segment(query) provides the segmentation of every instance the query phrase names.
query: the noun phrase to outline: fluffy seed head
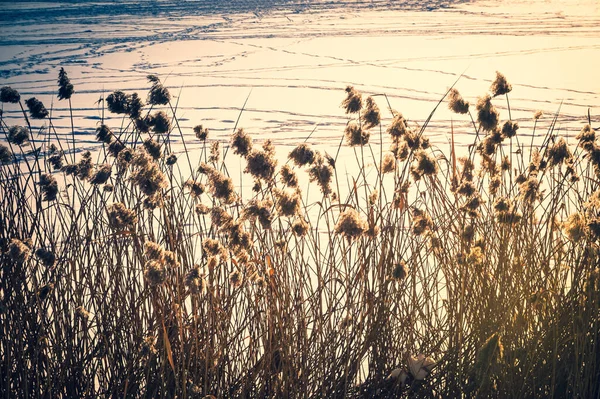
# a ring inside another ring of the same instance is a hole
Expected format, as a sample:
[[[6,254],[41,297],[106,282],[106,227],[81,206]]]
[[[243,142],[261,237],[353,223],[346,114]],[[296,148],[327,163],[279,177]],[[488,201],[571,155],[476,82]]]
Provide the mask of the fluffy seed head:
[[[115,91],[106,97],[106,103],[110,112],[117,114],[125,114],[128,110],[128,106],[129,98],[124,92],[120,91]]]
[[[308,231],[309,227],[308,223],[305,221],[303,217],[299,217],[293,222],[292,226],[292,230],[295,235],[300,236],[300,237],[305,235]]]
[[[517,131],[519,128],[518,122],[508,121],[507,121],[503,124],[501,133],[503,138],[510,138],[514,137],[517,133]]]
[[[358,238],[364,234],[368,229],[368,224],[359,214],[354,208],[348,208],[340,214],[340,217],[334,229],[337,234],[341,234],[349,240],[352,240]]]
[[[18,103],[20,100],[20,95],[17,90],[14,89],[8,86],[5,86],[0,89],[0,102],[7,103]]]
[[[144,276],[149,285],[155,287],[163,284],[166,278],[166,269],[162,263],[158,261],[154,260],[149,260],[145,265]]]
[[[581,213],[572,213],[568,218],[564,225],[563,229],[565,234],[570,240],[574,242],[578,242],[585,238],[586,234],[586,224],[585,219]]]
[[[112,167],[110,164],[106,163],[105,164],[99,165],[96,171],[92,177],[90,179],[90,183],[93,184],[103,184],[107,182],[110,177],[112,173]]]
[[[389,173],[393,173],[396,169],[396,159],[393,153],[391,152],[387,152],[383,155],[381,167],[381,173],[385,174]]]
[[[351,146],[360,146],[365,145],[368,143],[370,136],[370,132],[364,130],[354,122],[350,122],[346,127],[345,131],[345,135],[346,143]]]
[[[238,154],[243,157],[247,157],[251,150],[252,152],[253,142],[251,136],[246,133],[243,128],[239,128],[233,135],[231,145],[234,151],[234,154]]]
[[[297,166],[303,166],[308,164],[312,164],[315,158],[315,152],[311,149],[309,145],[305,143],[299,145],[290,152],[289,157]]]
[[[363,128],[367,130],[372,128],[380,124],[380,111],[373,98],[369,96],[365,102],[365,109],[362,115]]]
[[[41,191],[43,195],[42,201],[53,201],[57,198],[58,190],[58,184],[56,180],[52,175],[47,173],[40,174],[39,186]]]
[[[7,137],[7,141],[12,144],[20,146],[28,142],[29,140],[29,132],[27,128],[20,126],[13,126],[9,128]]]
[[[163,105],[168,104],[171,99],[171,96],[167,88],[164,87],[158,78],[154,75],[149,75],[148,79],[152,84],[147,100],[148,104],[153,105]]]
[[[270,152],[258,150],[254,149],[247,156],[247,165],[244,172],[249,173],[254,177],[268,181],[272,180],[275,170],[277,162]]]
[[[282,166],[280,173],[281,182],[288,187],[293,188],[297,188],[298,186],[298,180],[297,176],[289,165],[288,166],[287,164]]]
[[[448,105],[449,109],[456,113],[460,114],[464,114],[468,113],[469,109],[469,102],[465,101],[456,88],[452,88],[448,93]]]
[[[202,125],[198,125],[193,128],[196,138],[202,141],[206,141],[206,140],[208,137],[208,132],[209,134],[208,128],[203,128],[203,126]]]
[[[284,216],[292,217],[299,213],[301,204],[301,200],[299,192],[295,190],[280,190],[276,189],[275,193],[277,209],[279,215]]]
[[[477,119],[481,126],[483,130],[492,131],[496,129],[498,125],[499,119],[499,114],[496,108],[492,105],[490,96],[486,94],[485,96],[479,98],[476,105],[477,115]]]
[[[112,228],[118,231],[132,231],[134,227],[137,222],[137,216],[134,211],[127,208],[125,206],[123,203],[115,203],[108,206],[107,210],[109,225]]]
[[[346,109],[346,113],[356,113],[360,111],[362,107],[362,95],[352,86],[347,86],[345,90],[346,90],[347,96],[342,103],[342,107]]]
[[[49,114],[43,103],[34,97],[33,97],[25,101],[25,102],[29,110],[30,114],[33,119],[42,119],[48,116]]]
[[[6,145],[0,144],[0,165],[5,164],[11,163],[13,161],[14,157],[12,153]],[[61,159],[60,156],[59,159]]]
[[[315,160],[311,166],[308,171],[309,175],[309,179],[311,182],[315,182],[319,185],[321,190],[324,195],[329,195],[331,192],[331,183],[333,175],[333,169],[330,163],[326,162],[324,158],[319,154],[317,152],[317,156],[315,156]]]
[[[18,239],[12,238],[8,246],[7,254],[10,259],[17,263],[21,264],[28,260],[31,254],[31,249],[24,243]]]
[[[65,70],[61,67],[58,77],[58,88],[59,86],[58,95],[58,99],[61,100],[66,99],[70,99],[74,92],[74,88],[69,79]]]
[[[510,85],[504,75],[497,71],[496,72],[496,77],[491,86],[490,90],[493,96],[494,97],[505,94],[509,93],[512,89],[511,83]]]
[[[163,134],[168,133],[171,129],[171,122],[167,114],[163,111],[158,111],[148,119],[148,123],[152,128],[155,133],[159,134]]]
[[[398,138],[403,136],[408,130],[407,126],[407,122],[401,113],[396,113],[394,117],[392,122],[386,131],[394,138]]]

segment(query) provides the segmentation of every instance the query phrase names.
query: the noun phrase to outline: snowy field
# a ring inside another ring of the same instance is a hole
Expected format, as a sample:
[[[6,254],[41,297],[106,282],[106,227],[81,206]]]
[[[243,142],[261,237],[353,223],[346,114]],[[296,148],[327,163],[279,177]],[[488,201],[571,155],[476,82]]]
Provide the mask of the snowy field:
[[[600,89],[598,66],[600,59],[600,3],[596,0],[487,0],[467,2],[449,0],[417,1],[216,1],[69,1],[1,3],[0,12],[0,84],[15,87],[25,98],[36,96],[52,109],[52,117],[60,133],[71,134],[66,102],[56,99],[56,81],[59,67],[64,66],[76,88],[72,103],[80,148],[96,147],[93,132],[102,116],[97,99],[115,90],[145,93],[149,86],[145,75],[158,74],[177,100],[177,113],[183,133],[193,141],[192,127],[200,123],[212,130],[211,137],[227,141],[247,97],[247,105],[241,114],[240,125],[257,138],[272,138],[278,146],[293,146],[312,133],[311,143],[331,147],[338,145],[347,118],[340,106],[346,85],[353,85],[366,94],[386,94],[392,107],[417,123],[423,122],[449,87],[457,81],[456,87],[472,103],[488,89],[497,69],[505,74],[514,87],[510,97],[512,114],[527,135],[535,110],[543,110],[546,127],[560,106],[559,127],[564,134],[573,136],[585,122],[589,108],[594,126],[599,125]],[[472,142],[470,121],[452,114],[443,106],[439,108],[427,132],[432,142],[447,150],[451,120],[460,143]],[[22,123],[18,108],[4,106],[4,118],[8,125]],[[502,120],[508,119],[505,102],[497,100]],[[122,119],[109,116],[108,124],[117,130]],[[383,97],[376,97],[382,110],[388,106]],[[384,127],[392,115],[384,111]]]

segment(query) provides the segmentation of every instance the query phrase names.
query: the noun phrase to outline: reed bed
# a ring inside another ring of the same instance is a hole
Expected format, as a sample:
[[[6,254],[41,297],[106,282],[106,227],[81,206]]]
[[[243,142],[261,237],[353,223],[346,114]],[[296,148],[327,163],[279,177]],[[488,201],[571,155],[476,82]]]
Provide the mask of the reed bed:
[[[499,73],[489,91],[472,107],[453,86],[421,127],[390,107],[384,95],[366,97],[350,86],[340,96],[349,120],[337,149],[354,155],[357,165],[354,177],[339,173],[338,157],[313,149],[309,138],[290,152],[286,163],[277,162],[275,146],[269,140],[259,141],[237,126],[226,146],[212,139],[208,128],[198,125],[192,133],[180,130],[175,102],[159,78],[150,75],[148,98],[116,91],[102,101],[107,111],[122,116],[120,123],[108,127],[103,119],[95,132],[100,146],[93,153],[76,151],[72,118],[73,140],[59,140],[50,111],[35,97],[24,102],[17,91],[7,86],[0,91],[3,108],[23,110],[23,126],[10,126],[0,120],[0,396],[7,398],[101,397],[188,398],[480,397],[485,398],[600,397],[600,260],[600,146],[589,119],[571,146],[559,136],[555,117],[535,118],[534,130],[526,136],[510,116],[510,83]],[[474,143],[461,152],[453,146],[447,154],[429,144],[426,127],[438,106],[447,106],[472,124]],[[75,90],[64,70],[60,69],[58,99],[70,103]],[[230,176],[228,164],[242,164],[243,173]],[[390,112],[393,119],[383,127],[381,113]],[[506,105],[507,115],[501,117],[494,103]]]

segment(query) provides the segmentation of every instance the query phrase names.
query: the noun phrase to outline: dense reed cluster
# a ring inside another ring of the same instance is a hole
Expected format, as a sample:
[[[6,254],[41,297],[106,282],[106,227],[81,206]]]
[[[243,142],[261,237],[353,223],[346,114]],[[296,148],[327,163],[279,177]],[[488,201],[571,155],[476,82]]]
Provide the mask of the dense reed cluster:
[[[96,130],[97,152],[78,152],[72,140],[59,140],[50,112],[39,99],[22,100],[17,90],[4,86],[0,92],[1,107],[23,112],[23,126],[9,126],[0,115],[0,397],[104,397],[185,398],[486,397],[493,398],[574,397],[591,398],[600,396],[600,251],[600,143],[589,119],[571,144],[557,133],[556,121],[537,113],[528,136],[511,117],[508,95],[513,88],[500,73],[487,93],[476,101],[474,110],[454,87],[445,96],[448,108],[473,126],[473,145],[444,154],[425,137],[432,114],[420,126],[392,108],[380,109],[374,95],[365,97],[354,87],[348,87],[342,106],[349,118],[337,152],[357,161],[353,176],[345,175],[336,158],[306,142],[298,144],[282,163],[271,140],[253,140],[250,133],[236,126],[229,142],[217,141],[203,125],[182,132],[168,90],[156,76],[149,76],[150,90],[145,103],[137,93],[112,92],[103,102],[108,111],[123,118],[118,123],[102,120]],[[58,99],[71,101],[77,92],[62,68],[58,80]],[[232,159],[243,164],[239,182],[229,175],[227,165]]]

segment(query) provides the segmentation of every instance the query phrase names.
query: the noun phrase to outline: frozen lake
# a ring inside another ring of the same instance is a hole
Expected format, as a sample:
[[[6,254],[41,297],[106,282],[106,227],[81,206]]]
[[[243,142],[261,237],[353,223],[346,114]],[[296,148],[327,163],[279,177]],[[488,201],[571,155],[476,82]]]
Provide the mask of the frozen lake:
[[[93,133],[102,114],[97,105],[98,98],[114,90],[147,92],[146,74],[158,74],[178,102],[177,113],[183,133],[193,138],[192,127],[201,123],[212,131],[211,137],[227,141],[246,97],[248,101],[239,124],[257,138],[272,138],[277,145],[293,146],[313,132],[310,142],[327,147],[338,145],[347,118],[340,106],[346,85],[353,85],[366,94],[387,94],[392,107],[417,123],[423,122],[447,89],[461,76],[455,87],[473,104],[487,91],[498,69],[512,82],[511,109],[526,135],[536,109],[545,112],[547,125],[560,106],[559,128],[567,135],[574,135],[586,120],[589,107],[594,127],[598,123],[600,105],[598,67],[600,59],[600,3],[596,0],[487,0],[467,2],[449,0],[419,1],[326,2],[320,1],[162,1],[155,2],[75,1],[24,2],[4,3],[0,12],[0,84],[15,87],[25,97],[36,96],[53,109],[53,119],[60,132],[70,133],[70,124],[65,101],[56,101],[56,81],[59,68],[63,65],[76,88],[73,103],[80,147],[96,146]],[[472,127],[467,119],[451,114],[444,105],[438,110],[427,132],[433,142],[446,151],[451,118],[460,143],[472,142]],[[4,119],[8,125],[22,122],[17,108],[4,106]],[[391,119],[383,97],[377,97],[385,125]],[[503,121],[508,119],[504,100],[496,100]],[[107,123],[117,130],[122,120],[116,116]]]

